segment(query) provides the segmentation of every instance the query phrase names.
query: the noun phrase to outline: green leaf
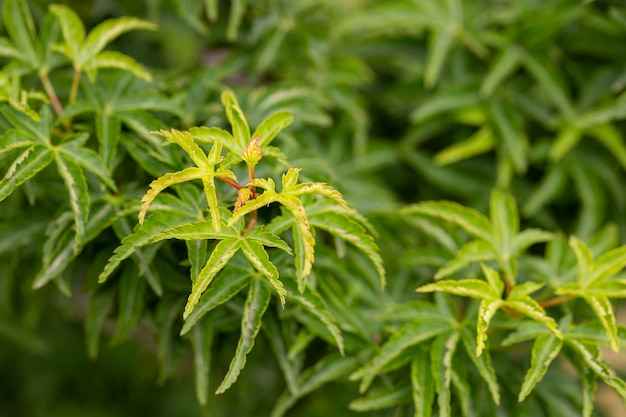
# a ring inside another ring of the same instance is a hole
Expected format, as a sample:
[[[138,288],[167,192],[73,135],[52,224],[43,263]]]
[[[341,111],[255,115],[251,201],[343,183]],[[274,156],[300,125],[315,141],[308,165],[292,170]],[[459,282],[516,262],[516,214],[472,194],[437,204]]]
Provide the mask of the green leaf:
[[[103,51],[98,54],[85,63],[84,68],[88,75],[97,71],[98,69],[109,68],[119,69],[131,73],[137,77],[149,82],[153,81],[151,73],[147,70],[133,58],[127,55],[114,51]],[[95,77],[91,77],[91,82],[95,81]]]
[[[54,153],[47,148],[40,146],[31,146],[19,155],[13,163],[11,164],[4,177],[0,182],[0,202],[6,198],[19,186],[34,176],[49,165],[54,159]]]
[[[356,373],[362,378],[359,390],[361,393],[367,390],[373,380],[386,365],[401,355],[409,348],[424,342],[450,329],[451,323],[433,321],[435,322],[424,322],[410,323],[399,328],[383,345],[377,355],[373,358]],[[352,378],[355,378],[354,372]]]
[[[201,179],[206,173],[201,168],[195,167],[189,167],[174,173],[168,173],[151,182],[148,192],[143,196],[141,209],[138,216],[140,225],[144,222],[145,216],[148,209],[152,202],[159,193],[172,185],[196,179]]]
[[[531,361],[531,365],[524,378],[517,401],[521,402],[530,394],[538,382],[542,380],[546,373],[550,365],[559,354],[564,341],[551,334],[542,334],[537,337],[533,345]]]
[[[36,31],[34,23],[26,1],[24,0],[5,0],[3,6],[3,22],[13,42],[25,61],[29,63],[35,69],[39,63],[41,51],[39,50],[36,38]]]
[[[262,121],[252,135],[252,138],[260,137],[259,145],[263,148],[267,146],[275,138],[277,134],[288,126],[293,122],[293,113],[283,110],[273,113]]]
[[[180,314],[183,300],[178,296],[168,296],[166,295],[159,300],[154,315],[154,322],[156,350],[159,362],[159,373],[157,383],[163,384],[171,374],[174,368],[175,356],[175,342],[178,341],[173,330],[174,325]]]
[[[498,258],[497,254],[489,243],[481,240],[473,240],[461,247],[456,254],[455,258],[446,263],[446,264],[437,270],[434,278],[438,280],[459,271],[474,262],[483,262]]]
[[[109,313],[113,304],[114,298],[114,293],[109,290],[100,290],[91,296],[88,303],[88,310],[87,317],[84,324],[85,332],[85,339],[88,357],[93,360],[98,357],[100,342],[100,338],[105,319]]]
[[[99,152],[102,159],[106,167],[111,168],[115,157],[120,139],[121,129],[121,123],[119,118],[106,114],[97,113],[95,117],[95,122],[96,136],[100,145]]]
[[[483,280],[475,279],[465,279],[463,280],[442,280],[435,283],[427,284],[418,288],[416,292],[428,292],[441,291],[447,293],[479,299],[483,299],[491,301],[495,301],[500,300],[501,294],[496,291],[493,287]]]
[[[251,138],[249,126],[233,92],[229,90],[222,93],[221,98],[226,114],[228,120],[231,125],[236,146],[236,154],[242,154]]]
[[[599,256],[595,261],[593,271],[590,278],[589,285],[593,284],[595,286],[599,283],[610,278],[621,271],[626,267],[626,246],[621,246],[621,247],[614,249]]]
[[[307,287],[302,291],[294,286],[293,280],[287,279],[283,283],[287,291],[287,298],[291,301],[295,302],[302,306],[309,315],[317,319],[331,335],[340,352],[343,356],[344,350],[343,337],[335,319],[328,309],[324,300],[317,291]]]
[[[495,100],[490,102],[490,109],[496,129],[509,156],[513,162],[516,172],[522,174],[526,172],[528,163],[527,158],[528,140],[522,128],[516,124],[512,114],[512,109],[505,105],[500,101]]]
[[[206,264],[202,269],[196,281],[193,285],[182,317],[186,320],[192,312],[199,300],[202,294],[207,288],[217,273],[224,268],[224,267],[241,246],[241,241],[238,239],[224,239],[218,243],[212,252]]]
[[[94,151],[88,148],[84,147],[78,145],[77,141],[73,141],[62,144],[64,145],[58,147],[58,154],[65,154],[66,158],[72,160],[86,170],[96,175],[106,186],[115,191],[117,190],[115,183],[111,177],[110,171],[100,158],[100,156]]]
[[[516,296],[507,298],[504,305],[509,308],[519,312],[538,322],[542,323],[548,327],[548,328],[557,338],[562,339],[562,335],[558,328],[557,324],[552,317],[548,316],[545,311],[535,300],[525,294],[524,296]]]
[[[207,249],[208,245],[206,240],[190,240],[186,242],[188,258],[191,265],[191,269],[190,273],[192,281],[193,282],[197,281],[197,278],[202,267],[205,264],[207,255]]]
[[[567,343],[578,355],[581,362],[591,371],[595,374],[605,383],[610,387],[613,388],[622,399],[626,399],[626,383],[620,378],[604,363],[601,360],[598,353],[594,353],[587,347],[581,343],[576,341],[567,341]]]
[[[454,143],[435,154],[434,159],[435,162],[440,165],[447,165],[464,160],[489,152],[494,148],[495,142],[493,132],[489,126],[483,126],[468,138],[462,141]]]
[[[624,138],[619,129],[612,124],[605,124],[594,126],[587,130],[587,134],[593,137],[606,147],[612,156],[616,158],[624,169],[626,169],[626,147],[624,144]]]
[[[119,289],[118,314],[115,332],[112,338],[112,343],[117,344],[127,340],[140,318],[144,305],[145,281],[138,276],[136,267],[131,264],[121,273]]]
[[[105,266],[98,278],[98,283],[104,283],[107,279],[123,260],[128,258],[139,248],[152,242],[154,238],[164,231],[185,220],[180,213],[174,213],[161,211],[156,213],[149,218],[142,224],[136,226],[133,233],[122,240],[121,245],[117,247]]]
[[[551,240],[555,237],[553,233],[537,229],[530,228],[532,229],[526,229],[515,235],[510,244],[510,250],[511,256],[518,256],[524,253],[527,248],[537,243],[546,242]]]
[[[231,133],[227,132],[227,131],[217,127],[210,127],[203,126],[199,127],[193,127],[188,130],[193,139],[200,142],[209,143],[221,142],[228,151],[239,154],[243,151],[239,149]]]
[[[476,346],[476,350],[475,354],[477,357],[481,356],[485,348],[487,337],[487,333],[491,320],[499,308],[501,308],[504,303],[501,299],[493,300],[483,299],[480,304],[478,312],[476,334],[477,332]]]
[[[309,221],[311,226],[324,230],[354,245],[366,255],[375,267],[381,280],[381,284],[384,289],[385,283],[385,272],[379,248],[374,239],[364,228],[347,214],[337,211],[328,211],[309,216]]]
[[[569,239],[569,245],[572,249],[576,257],[578,266],[578,281],[580,285],[586,285],[590,280],[593,268],[593,253],[586,243],[581,240],[572,234]]]
[[[141,29],[148,30],[155,30],[156,26],[150,22],[132,17],[119,17],[121,18],[109,19],[99,24],[90,31],[85,40],[81,49],[81,58],[79,62],[79,67],[81,67],[102,51],[106,45],[124,33],[129,31]]]
[[[429,201],[410,205],[402,209],[401,213],[410,215],[417,214],[438,218],[451,222],[462,228],[474,236],[487,242],[493,242],[491,226],[487,217],[475,210],[454,202],[444,201]]]
[[[89,212],[89,194],[86,179],[82,170],[78,164],[73,159],[69,158],[60,152],[56,152],[55,157],[56,163],[59,173],[63,179],[70,198],[70,204],[74,215],[75,231],[75,241],[74,250],[75,254],[79,253],[83,244],[85,232],[85,226]]]
[[[153,241],[155,242],[166,239],[178,239],[188,241],[193,241],[213,239],[235,239],[239,237],[239,233],[236,229],[232,228],[216,230],[212,221],[207,221],[203,220],[177,225],[167,229],[154,236]]]
[[[451,48],[454,40],[452,32],[446,28],[443,29],[431,34],[429,40],[429,54],[425,69],[424,80],[424,84],[426,88],[430,88],[435,85],[441,74],[446,55]]]
[[[241,371],[245,366],[247,354],[251,351],[256,337],[261,326],[261,319],[267,308],[271,297],[271,292],[262,280],[253,278],[244,307],[241,325],[241,334],[235,355],[229,366],[229,371],[216,391],[216,395],[225,392],[237,379]]]
[[[431,417],[432,413],[432,405],[434,401],[435,393],[435,383],[432,377],[430,354],[426,348],[421,348],[413,357],[411,364],[411,382],[413,403],[415,408],[414,417]]]
[[[440,417],[451,417],[451,397],[450,388],[452,373],[452,360],[456,350],[460,337],[460,333],[455,330],[450,333],[445,333],[436,337],[432,344],[431,351],[431,367],[436,391]]]
[[[579,129],[571,126],[567,126],[561,130],[550,148],[549,157],[551,161],[557,161],[561,159],[566,155],[579,143],[582,133]]]
[[[204,406],[208,402],[209,394],[209,376],[211,357],[211,349],[214,338],[214,333],[212,323],[207,320],[205,320],[198,325],[194,326],[190,336],[193,353],[195,384],[196,396],[199,403]]]
[[[242,239],[241,248],[244,254],[252,266],[266,278],[272,286],[278,295],[282,305],[284,306],[285,302],[285,298],[287,294],[285,288],[279,280],[279,274],[275,265],[270,260],[267,252],[261,243],[251,239]]]
[[[615,352],[618,352],[620,348],[620,344],[615,316],[611,302],[607,296],[588,296],[583,298],[589,304],[593,311],[605,330],[610,341],[611,347]]]
[[[207,313],[218,306],[229,300],[247,286],[252,276],[250,270],[227,266],[215,279],[212,285],[205,291],[191,314],[187,317],[181,330],[179,335],[184,335]]]
[[[499,85],[516,71],[520,64],[519,56],[517,47],[514,45],[510,45],[505,47],[497,58],[493,60],[493,63],[488,73],[483,79],[481,87],[481,95],[486,96],[491,96]]]
[[[494,190],[491,195],[490,202],[490,212],[491,224],[494,235],[499,247],[505,248],[509,248],[514,237],[519,231],[519,216],[514,198],[508,193],[502,192],[498,190]]]
[[[378,392],[372,394],[366,397],[357,399],[349,403],[349,408],[354,411],[361,412],[384,409],[394,407],[405,403],[411,399],[411,386],[405,386],[403,387],[394,387]]]
[[[480,375],[486,384],[493,400],[496,405],[500,405],[500,397],[499,386],[494,368],[491,363],[491,356],[489,351],[483,351],[480,356],[476,356],[477,345],[476,344],[477,336],[467,327],[463,327],[461,330],[461,339],[468,356],[478,371]]]
[[[63,37],[69,53],[69,57],[72,62],[79,62],[80,56],[81,48],[85,38],[85,28],[79,16],[70,8],[66,6],[57,4],[52,4],[48,7],[52,14],[56,15],[60,22]]]

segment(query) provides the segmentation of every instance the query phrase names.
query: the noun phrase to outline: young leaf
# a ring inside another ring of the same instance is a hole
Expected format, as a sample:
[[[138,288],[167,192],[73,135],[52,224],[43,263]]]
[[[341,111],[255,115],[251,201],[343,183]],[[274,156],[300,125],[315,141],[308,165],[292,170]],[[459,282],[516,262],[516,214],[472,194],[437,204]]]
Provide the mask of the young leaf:
[[[279,273],[274,264],[270,261],[269,256],[262,244],[252,239],[244,239],[242,242],[241,248],[245,256],[253,267],[264,276],[265,276],[278,295],[283,307],[285,303],[286,291],[279,278]]]
[[[228,372],[220,385],[216,391],[216,395],[225,392],[237,379],[246,362],[247,355],[251,350],[254,344],[255,339],[261,326],[261,319],[267,308],[271,297],[271,292],[264,282],[258,279],[253,279],[248,294],[244,307],[243,315],[241,325],[241,334],[235,355],[230,364]]]
[[[236,148],[236,153],[241,155],[251,138],[249,126],[236,98],[232,91],[224,91],[221,96],[222,103],[225,109],[226,115],[228,120],[231,125]]]
[[[291,112],[283,110],[272,114],[262,121],[252,135],[251,138],[260,137],[259,145],[263,148],[267,146],[275,137],[279,132],[289,126],[293,121],[293,116]]]

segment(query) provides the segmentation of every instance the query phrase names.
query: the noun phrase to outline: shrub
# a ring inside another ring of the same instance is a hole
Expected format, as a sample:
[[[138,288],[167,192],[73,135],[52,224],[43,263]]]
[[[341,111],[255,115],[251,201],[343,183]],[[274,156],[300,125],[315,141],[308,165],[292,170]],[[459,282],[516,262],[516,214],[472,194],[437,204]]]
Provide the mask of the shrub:
[[[623,180],[626,157],[622,123],[626,115],[622,46],[626,37],[626,11],[616,3],[561,0],[514,2],[462,1],[242,2],[71,2],[67,5],[4,0],[0,52],[5,64],[0,73],[0,212],[2,373],[2,411],[8,415],[122,415],[140,412],[155,415],[283,415],[546,416],[602,414],[593,393],[603,384],[626,401],[626,384],[602,354],[622,347],[626,334],[615,315],[626,295]]]

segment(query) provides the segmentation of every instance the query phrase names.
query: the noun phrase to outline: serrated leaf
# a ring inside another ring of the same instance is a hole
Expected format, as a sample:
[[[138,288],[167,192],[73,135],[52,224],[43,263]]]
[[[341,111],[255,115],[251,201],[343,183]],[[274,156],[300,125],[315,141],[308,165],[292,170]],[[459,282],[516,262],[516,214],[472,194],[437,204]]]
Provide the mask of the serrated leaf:
[[[219,160],[209,162],[209,159],[202,149],[196,144],[190,132],[173,129],[169,130],[169,131],[161,129],[162,130],[150,132],[151,133],[162,137],[168,140],[169,142],[174,143],[181,147],[187,154],[197,167],[203,168],[204,167],[211,167],[216,164]],[[221,148],[220,141],[216,141],[213,146],[217,145],[220,150]]]
[[[509,248],[514,237],[519,232],[519,216],[516,203],[512,195],[495,189],[491,194],[490,203],[490,216],[492,229],[499,247]]]
[[[219,242],[213,250],[206,264],[202,269],[196,281],[193,285],[182,317],[186,320],[192,312],[199,300],[202,294],[207,288],[215,276],[228,262],[241,247],[241,241],[238,239],[224,239]]]
[[[119,18],[109,19],[99,24],[90,31],[85,40],[81,49],[81,58],[79,62],[81,67],[91,59],[102,51],[106,45],[124,33],[129,31],[141,29],[148,30],[155,30],[156,26],[150,22],[132,17],[121,17]]]
[[[239,156],[240,154],[239,149],[231,133],[227,132],[227,131],[217,127],[210,127],[202,126],[200,127],[193,127],[189,129],[189,132],[196,141],[207,143],[214,143],[217,141],[221,142],[227,150],[234,153]]]
[[[364,253],[368,257],[375,267],[381,280],[381,286],[385,288],[385,272],[379,248],[374,239],[361,225],[345,214],[337,212],[325,212],[318,214],[309,216],[309,223],[314,227],[325,230],[333,235],[349,242],[355,246]]]
[[[454,223],[476,237],[489,242],[493,242],[492,229],[488,218],[475,210],[457,203],[448,201],[429,201],[410,205],[402,210],[402,214],[420,214],[442,219]]]
[[[475,354],[477,357],[481,356],[485,348],[487,339],[487,333],[491,320],[499,308],[504,304],[502,300],[490,300],[484,299],[480,304],[478,312],[476,334],[477,332],[476,346],[476,350]]]
[[[271,297],[271,292],[264,282],[258,279],[253,279],[248,294],[244,307],[241,325],[241,335],[237,347],[235,355],[230,364],[228,372],[220,385],[216,391],[216,395],[225,392],[237,379],[241,371],[245,366],[247,354],[252,350],[255,339],[261,326],[261,319],[267,308]]]
[[[289,126],[293,121],[293,113],[283,110],[274,113],[264,119],[253,133],[251,137],[260,137],[259,145],[263,148],[270,144],[279,132]]]
[[[586,243],[581,240],[576,236],[572,235],[569,240],[569,245],[573,251],[576,257],[578,266],[578,282],[582,285],[588,283],[591,276],[593,265],[593,253]]]
[[[239,237],[238,231],[232,228],[216,230],[212,221],[207,221],[203,220],[174,226],[163,231],[157,235],[155,235],[153,241],[155,242],[166,239],[178,239],[188,241],[192,241],[212,239],[235,239]]]
[[[455,258],[447,262],[447,263],[437,270],[434,278],[438,280],[459,271],[472,263],[479,262],[483,262],[495,259],[497,255],[492,246],[487,242],[480,240],[473,240],[461,247],[457,252]]]
[[[405,386],[403,387],[393,387],[355,400],[349,403],[348,407],[352,410],[360,412],[385,409],[407,403],[411,398],[411,386]]]
[[[90,202],[86,179],[82,170],[78,164],[73,159],[69,158],[60,152],[55,152],[55,159],[58,171],[63,179],[70,198],[70,205],[74,214],[75,236],[74,253],[77,254],[80,250],[83,244],[85,232],[85,226],[89,213],[89,208]]]
[[[618,352],[620,348],[620,344],[615,316],[611,302],[607,296],[596,296],[594,297],[588,296],[584,298],[591,308],[602,325],[610,341],[611,348],[616,352]]]
[[[190,336],[193,353],[194,371],[196,397],[200,405],[206,405],[209,395],[209,376],[211,357],[211,349],[214,338],[214,334],[212,325],[207,319],[205,321],[196,326],[194,326]]]
[[[524,378],[518,397],[518,401],[521,402],[530,394],[538,382],[542,380],[546,373],[550,365],[559,354],[564,341],[551,334],[542,334],[537,337],[532,349],[531,365]]]
[[[500,405],[500,397],[499,386],[494,368],[491,363],[491,356],[488,351],[483,351],[480,356],[476,356],[475,352],[477,347],[476,342],[477,339],[470,329],[463,327],[460,332],[461,334],[461,340],[468,356],[478,371],[483,380],[487,385],[493,401],[496,405]]]
[[[110,343],[117,344],[127,340],[140,318],[144,305],[145,281],[138,276],[136,267],[130,264],[123,272],[120,278],[118,309],[118,313],[115,332]]]
[[[105,318],[109,313],[114,300],[112,291],[108,290],[100,290],[91,296],[88,303],[88,310],[87,317],[84,324],[85,334],[85,340],[88,357],[93,360],[98,357],[100,338]]]
[[[107,114],[99,113],[95,115],[95,129],[97,138],[100,146],[99,153],[106,167],[111,168],[115,157],[120,139],[121,129],[121,123],[118,117]]]
[[[548,327],[548,328],[557,338],[562,339],[563,337],[558,328],[557,324],[553,318],[547,315],[545,311],[535,300],[525,294],[524,296],[520,296],[510,297],[505,301],[504,305],[509,308],[521,313],[538,322],[542,323]]]
[[[200,179],[206,174],[201,168],[195,167],[189,167],[174,173],[168,173],[151,182],[149,189],[142,199],[142,206],[138,216],[140,224],[144,222],[146,213],[150,205],[159,193],[172,185],[196,179]]]
[[[180,213],[161,212],[156,213],[149,218],[142,224],[135,227],[133,234],[129,235],[122,240],[121,245],[116,248],[113,255],[109,259],[105,267],[97,279],[100,284],[106,281],[106,280],[122,261],[128,258],[134,253],[136,249],[146,245],[152,242],[154,238],[164,231],[185,220]]]
[[[83,69],[89,74],[94,73],[98,70],[106,68],[113,69],[119,69],[131,73],[137,77],[149,82],[153,80],[151,73],[134,59],[128,55],[115,51],[103,51],[98,54],[87,61]],[[91,77],[91,81],[95,82],[95,77]]]
[[[247,145],[251,137],[249,127],[245,117],[233,92],[231,91],[225,91],[221,94],[221,98],[226,114],[227,118],[232,128],[233,135],[236,146],[236,153],[241,154]]]
[[[613,372],[606,364],[601,361],[598,354],[593,352],[587,347],[581,343],[576,341],[567,341],[567,344],[575,350],[584,365],[610,387],[613,388],[622,399],[626,399],[626,383]]]
[[[287,279],[284,282],[285,289],[287,290],[287,298],[291,301],[295,302],[302,306],[308,314],[317,319],[331,335],[339,350],[342,356],[344,352],[343,339],[341,331],[337,325],[337,321],[328,309],[324,300],[317,291],[307,287],[302,291],[294,286],[293,280]]]
[[[154,324],[156,351],[159,363],[159,373],[157,381],[159,384],[163,384],[172,372],[175,358],[174,345],[175,338],[173,330],[174,324],[180,315],[183,300],[178,296],[168,296],[166,295],[159,300],[154,315]]]
[[[623,270],[626,265],[626,246],[621,246],[603,254],[596,259],[594,263],[594,267],[589,282],[590,285],[596,286],[596,284],[608,279]]]
[[[500,300],[500,294],[491,286],[486,281],[475,279],[467,279],[463,280],[442,280],[435,283],[431,283],[420,287],[415,291],[420,292],[428,292],[441,291],[447,293],[479,299],[483,299],[493,301]]]
[[[64,40],[67,46],[68,56],[73,62],[78,62],[81,48],[85,38],[85,28],[81,20],[74,10],[64,5],[56,4],[52,4],[48,7],[52,14],[56,15],[59,20]]]
[[[426,341],[450,329],[451,323],[441,322],[419,322],[417,323],[410,323],[399,328],[383,345],[377,355],[373,358],[357,372],[360,376],[362,380],[358,390],[362,393],[367,390],[371,384],[373,380],[385,366],[399,356],[409,348]]]
[[[282,305],[284,306],[287,292],[279,279],[279,274],[275,265],[270,260],[267,252],[261,243],[251,239],[243,239],[241,245],[241,249],[251,265],[267,279],[278,295]]]
[[[430,354],[426,348],[421,348],[413,357],[411,364],[411,383],[413,403],[415,408],[414,417],[431,417],[432,413],[432,406],[435,396],[435,384],[432,376]]]
[[[436,337],[432,344],[430,353],[431,361],[431,367],[436,391],[440,417],[451,417],[451,396],[450,387],[452,374],[452,360],[456,350],[460,336],[460,332],[454,331],[453,332],[442,334]]]
[[[58,153],[62,153],[88,171],[96,175],[106,186],[115,191],[117,190],[115,183],[111,177],[109,170],[96,152],[88,148],[76,145],[75,143],[70,142],[63,145],[58,148]]]
[[[252,276],[250,271],[232,267],[226,267],[215,279],[212,285],[205,291],[191,314],[187,317],[181,330],[179,335],[184,335],[208,312],[232,298],[244,288],[247,286]]]
[[[196,281],[202,266],[205,264],[206,260],[207,253],[207,249],[208,245],[206,240],[190,240],[186,242],[188,258],[191,266],[190,276],[191,274],[192,283]]]
[[[36,29],[32,17],[25,0],[7,0],[3,2],[3,22],[9,35],[26,62],[28,62],[32,67],[36,67],[39,62],[40,52],[36,40]]]
[[[54,159],[54,153],[47,148],[40,146],[32,146],[22,152],[10,166],[4,178],[0,182],[0,202],[6,198],[19,186],[34,176],[49,165]]]

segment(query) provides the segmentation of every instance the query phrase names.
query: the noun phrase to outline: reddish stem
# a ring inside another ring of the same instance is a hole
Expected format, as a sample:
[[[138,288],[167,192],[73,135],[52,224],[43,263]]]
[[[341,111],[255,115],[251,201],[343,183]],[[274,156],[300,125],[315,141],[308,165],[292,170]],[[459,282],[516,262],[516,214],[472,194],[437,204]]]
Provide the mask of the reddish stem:
[[[543,309],[547,308],[562,304],[576,297],[569,295],[565,295],[563,296],[557,297],[552,299],[541,302],[539,304]]]
[[[242,189],[243,187],[239,184],[232,180],[228,178],[220,176],[216,176],[217,179],[222,181],[228,184],[238,190]]]

